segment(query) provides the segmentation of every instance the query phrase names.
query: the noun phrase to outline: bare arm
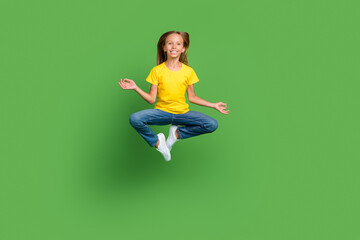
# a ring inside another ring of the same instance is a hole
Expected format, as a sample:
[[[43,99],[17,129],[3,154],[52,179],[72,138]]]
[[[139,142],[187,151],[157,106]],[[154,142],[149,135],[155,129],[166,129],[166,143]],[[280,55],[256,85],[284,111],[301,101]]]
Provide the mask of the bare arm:
[[[189,85],[187,89],[187,93],[189,101],[192,103],[199,105],[213,108],[224,114],[228,114],[230,110],[224,110],[227,108],[227,104],[222,102],[212,103],[200,98],[201,97],[196,96],[194,88],[194,85]]]
[[[157,92],[157,86],[152,84],[151,85],[149,93],[145,92],[138,87],[137,86],[134,90],[146,101],[150,104],[154,104],[156,100]]]
[[[152,84],[150,88],[150,92],[148,93],[145,92],[137,86],[133,80],[129,79],[123,79],[125,80],[120,79],[119,85],[123,88],[122,89],[130,90],[134,90],[146,101],[150,104],[154,104],[156,100],[157,92],[157,86]]]

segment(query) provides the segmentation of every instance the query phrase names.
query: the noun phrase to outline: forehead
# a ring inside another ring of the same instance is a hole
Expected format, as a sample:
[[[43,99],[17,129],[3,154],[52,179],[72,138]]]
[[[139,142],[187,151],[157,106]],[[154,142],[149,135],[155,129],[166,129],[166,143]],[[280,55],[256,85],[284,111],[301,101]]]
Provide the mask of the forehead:
[[[183,41],[182,37],[178,34],[172,33],[174,34],[170,34],[166,39],[167,42],[171,41],[176,42],[181,42]]]

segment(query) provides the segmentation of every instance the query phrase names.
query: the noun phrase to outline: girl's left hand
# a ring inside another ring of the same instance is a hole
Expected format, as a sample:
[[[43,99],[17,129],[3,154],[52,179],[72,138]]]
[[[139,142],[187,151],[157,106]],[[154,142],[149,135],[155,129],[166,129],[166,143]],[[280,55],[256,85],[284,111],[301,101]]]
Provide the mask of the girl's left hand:
[[[230,110],[224,110],[227,108],[227,104],[222,102],[217,102],[219,103],[215,103],[214,108],[218,110],[220,112],[224,114],[228,114]]]

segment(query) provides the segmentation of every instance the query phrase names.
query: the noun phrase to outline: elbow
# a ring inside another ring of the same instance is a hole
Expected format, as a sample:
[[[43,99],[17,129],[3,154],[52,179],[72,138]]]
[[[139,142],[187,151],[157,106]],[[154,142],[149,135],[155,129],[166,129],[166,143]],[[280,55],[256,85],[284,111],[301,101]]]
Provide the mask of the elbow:
[[[194,97],[192,97],[188,98],[188,99],[190,103],[194,103],[195,101],[196,96]]]
[[[149,97],[147,102],[152,105],[156,102],[156,96],[151,96]]]

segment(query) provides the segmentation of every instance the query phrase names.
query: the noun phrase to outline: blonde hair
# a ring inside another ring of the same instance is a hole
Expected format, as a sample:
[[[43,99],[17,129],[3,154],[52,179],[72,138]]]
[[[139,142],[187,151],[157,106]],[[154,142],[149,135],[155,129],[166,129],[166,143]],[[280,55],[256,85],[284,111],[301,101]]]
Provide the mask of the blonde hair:
[[[165,45],[166,39],[170,34],[176,33],[180,35],[182,37],[183,41],[183,47],[185,47],[185,49],[184,53],[181,53],[179,60],[181,62],[189,66],[187,56],[187,50],[188,52],[190,42],[189,41],[189,35],[187,32],[177,31],[169,31],[165,33],[160,37],[160,38],[157,45],[157,65],[161,64],[161,63],[165,62],[167,56],[163,49]]]

